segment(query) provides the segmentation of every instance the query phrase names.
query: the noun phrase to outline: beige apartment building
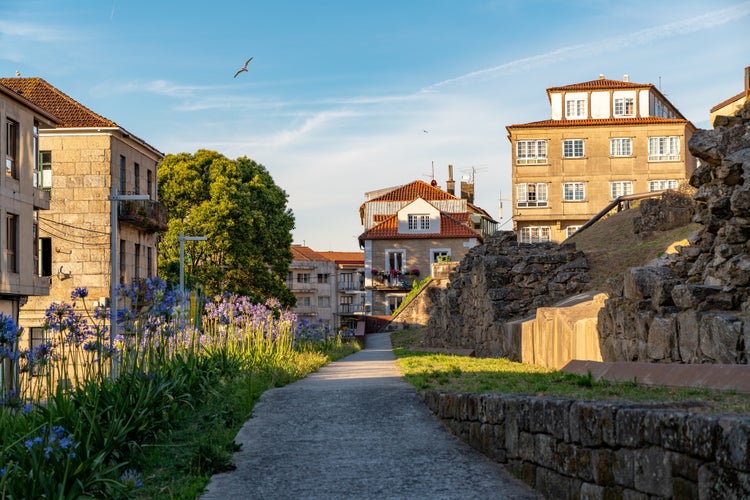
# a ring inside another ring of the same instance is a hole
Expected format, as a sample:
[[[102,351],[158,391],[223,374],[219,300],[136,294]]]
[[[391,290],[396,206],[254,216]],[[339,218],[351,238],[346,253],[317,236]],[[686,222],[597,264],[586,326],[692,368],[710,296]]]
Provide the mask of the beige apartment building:
[[[512,203],[514,225],[520,242],[562,241],[619,196],[676,188],[690,177],[696,166],[696,161],[688,151],[687,144],[695,128],[654,85],[631,83],[626,75],[622,80],[610,80],[601,75],[597,80],[546,89],[551,109],[551,117],[546,120],[507,126],[508,137],[512,145],[512,180],[514,187]]]
[[[51,282],[49,297],[33,297],[21,308],[20,321],[32,346],[41,340],[45,311],[52,302],[70,301],[71,291],[77,287],[88,287],[90,306],[107,302],[110,295],[112,212],[116,214],[119,283],[128,283],[157,275],[157,232],[166,229],[166,212],[158,202],[157,167],[164,154],[110,120],[97,114],[40,78],[0,78],[0,82],[58,119],[58,128],[40,130],[38,186],[51,198],[50,209],[38,217],[38,249],[25,255],[37,255],[34,265],[38,273]],[[140,194],[149,196],[147,201],[109,201],[111,195]]]
[[[50,290],[50,279],[39,275],[35,259],[40,213],[46,213],[50,206],[49,193],[42,190],[37,183],[39,168],[39,151],[40,134],[58,125],[58,120],[54,115],[38,106],[28,99],[0,83],[0,155],[4,171],[0,176],[0,270],[0,312],[12,318],[18,324],[20,308],[29,298],[48,295]]]
[[[314,324],[329,328],[333,332],[342,329],[356,328],[356,323],[362,316],[364,300],[364,260],[362,252],[317,252],[306,246],[292,244],[291,249],[293,257],[286,285],[295,295],[297,303],[292,310],[300,320],[305,319]]]
[[[383,189],[366,193],[366,200],[359,209],[364,231],[359,237],[360,246],[364,248],[365,276],[365,306],[367,314],[378,315],[390,315],[399,307],[415,282],[431,275],[433,263],[445,260],[460,261],[471,248],[482,243],[485,235],[494,233],[497,223],[487,213],[469,200],[474,186],[462,186],[463,197],[459,198],[450,192],[455,188],[451,177],[447,184],[448,191],[439,188],[435,180],[430,184],[419,180],[400,186]]]
[[[717,116],[733,116],[741,109],[742,109],[750,97],[750,65],[744,69],[744,89],[739,93],[725,100],[711,108],[710,113],[710,122],[713,127]]]

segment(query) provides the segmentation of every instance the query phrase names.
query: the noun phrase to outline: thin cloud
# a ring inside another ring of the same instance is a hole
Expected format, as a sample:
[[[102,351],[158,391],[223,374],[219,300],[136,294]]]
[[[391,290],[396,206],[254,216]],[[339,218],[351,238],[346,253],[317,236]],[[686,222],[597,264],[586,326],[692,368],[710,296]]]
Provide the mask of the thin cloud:
[[[286,130],[267,138],[263,142],[272,147],[286,146],[294,142],[298,142],[306,136],[323,127],[335,121],[356,116],[357,113],[347,110],[340,110],[336,111],[323,111],[305,120],[303,124],[296,129]]]
[[[734,6],[695,17],[658,26],[623,35],[585,44],[579,44],[561,48],[547,53],[520,59],[497,66],[471,72],[461,76],[436,83],[425,89],[429,91],[453,84],[477,79],[497,74],[509,74],[532,67],[538,67],[554,62],[576,58],[587,57],[624,48],[648,44],[658,40],[692,33],[716,27],[746,16],[750,14],[750,0]]]
[[[70,38],[71,34],[42,25],[18,22],[0,21],[0,36],[6,37],[11,37],[15,39],[21,38],[28,39],[39,42],[45,42],[56,41]]]

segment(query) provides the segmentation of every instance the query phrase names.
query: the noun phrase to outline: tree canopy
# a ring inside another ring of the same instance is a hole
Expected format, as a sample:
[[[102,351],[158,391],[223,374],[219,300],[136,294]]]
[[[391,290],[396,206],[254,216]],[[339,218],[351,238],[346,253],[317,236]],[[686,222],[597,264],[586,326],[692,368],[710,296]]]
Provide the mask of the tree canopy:
[[[159,243],[159,274],[170,283],[179,283],[179,235],[181,231],[187,236],[205,236],[207,241],[184,241],[185,254],[184,271],[186,285],[201,283],[208,295],[230,292],[245,295],[259,302],[271,297],[279,299],[283,305],[294,305],[294,296],[284,284],[292,258],[291,249],[294,215],[287,205],[288,195],[276,185],[265,167],[246,157],[231,160],[215,151],[199,150],[195,154],[183,153],[166,156],[158,169],[159,200],[167,208],[168,230]]]

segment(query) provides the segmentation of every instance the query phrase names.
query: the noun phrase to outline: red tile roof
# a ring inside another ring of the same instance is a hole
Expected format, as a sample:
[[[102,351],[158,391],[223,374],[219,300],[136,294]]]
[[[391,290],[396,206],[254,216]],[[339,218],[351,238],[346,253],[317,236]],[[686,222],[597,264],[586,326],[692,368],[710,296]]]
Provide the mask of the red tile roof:
[[[352,252],[330,251],[317,252],[328,260],[332,261],[338,264],[359,264],[364,265],[364,252]]]
[[[416,180],[386,193],[378,197],[368,201],[368,203],[374,201],[412,201],[417,198],[421,198],[428,201],[437,200],[449,200],[457,198],[449,193],[437,187],[420,180]]]
[[[293,245],[290,247],[294,261],[326,261],[330,260],[321,255],[308,247],[300,245]]]
[[[509,125],[505,129],[518,128],[541,128],[587,126],[616,126],[639,125],[664,124],[682,124],[689,123],[687,119],[673,118],[651,117],[637,117],[633,118],[620,118],[598,119],[582,119],[578,120],[566,119],[557,120],[549,119],[541,121]]]
[[[631,89],[638,88],[653,88],[654,84],[641,84],[619,80],[615,80],[600,78],[600,79],[584,82],[556,87],[551,87],[547,89],[548,92],[559,91],[595,90],[600,89],[620,89],[627,88]]]
[[[434,239],[457,238],[481,238],[481,234],[475,231],[446,213],[441,212],[441,229],[440,233],[398,233],[398,218],[396,213],[385,221],[373,227],[364,233],[359,237],[360,241],[364,240],[387,239]]]
[[[48,112],[59,118],[61,127],[119,127],[116,123],[99,115],[62,92],[41,78],[0,78],[0,84],[4,85]]]

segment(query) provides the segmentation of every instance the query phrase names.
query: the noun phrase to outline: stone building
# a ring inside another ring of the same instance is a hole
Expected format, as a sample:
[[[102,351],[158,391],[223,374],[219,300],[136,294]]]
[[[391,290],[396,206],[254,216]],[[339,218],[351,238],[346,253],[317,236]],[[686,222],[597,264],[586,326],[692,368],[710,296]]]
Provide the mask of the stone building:
[[[336,326],[341,329],[356,329],[357,323],[362,317],[364,313],[365,296],[364,287],[364,252],[347,252],[325,251],[318,253],[334,263],[336,275],[335,284],[334,321]]]
[[[507,126],[508,136],[512,144],[513,220],[520,242],[563,241],[616,198],[625,195],[676,188],[690,177],[697,163],[686,146],[695,128],[653,84],[641,84],[630,82],[627,76],[621,81],[606,79],[601,74],[597,80],[546,89],[551,108],[551,119]]]
[[[441,190],[434,180],[431,185],[418,180],[408,184],[367,193],[365,203],[359,208],[364,230],[359,238],[360,246],[364,248],[366,307],[370,306],[369,313],[373,315],[390,315],[397,309],[413,286],[415,281],[421,280],[430,275],[432,263],[445,260],[461,260],[471,248],[482,243],[486,235],[494,233],[497,224],[485,211],[471,203],[468,195],[458,198],[448,191]],[[461,193],[471,193],[463,185]],[[454,187],[449,179],[448,186],[449,191]]]
[[[49,297],[31,297],[20,311],[20,325],[25,327],[26,337],[22,342],[40,342],[45,311],[52,302],[69,301],[71,292],[75,287],[88,287],[90,302],[107,302],[110,295],[112,216],[114,211],[117,222],[117,252],[119,283],[127,283],[157,275],[157,232],[166,229],[166,213],[158,202],[157,168],[164,155],[155,148],[112,121],[97,114],[40,78],[0,78],[1,83],[59,120],[59,127],[52,129],[41,129],[39,133],[39,165],[38,186],[51,197],[50,210],[38,217],[38,246],[35,252],[28,251],[25,255],[37,255],[35,263],[38,273],[50,280]],[[110,195],[137,194],[148,195],[148,201],[110,201]]]
[[[735,95],[719,103],[711,108],[710,113],[710,122],[712,126],[715,126],[716,118],[720,116],[731,116],[737,114],[744,106],[750,97],[750,65],[744,69],[744,87],[742,91]]]

